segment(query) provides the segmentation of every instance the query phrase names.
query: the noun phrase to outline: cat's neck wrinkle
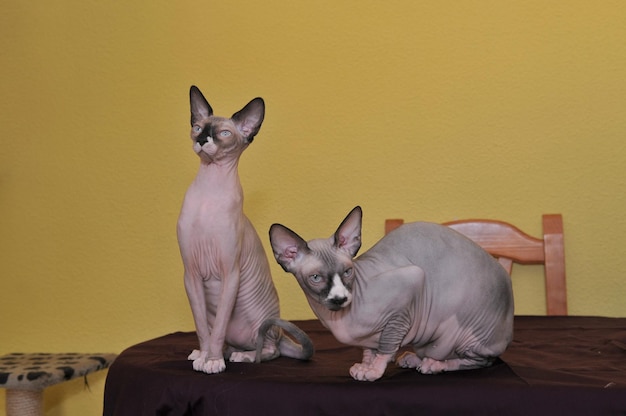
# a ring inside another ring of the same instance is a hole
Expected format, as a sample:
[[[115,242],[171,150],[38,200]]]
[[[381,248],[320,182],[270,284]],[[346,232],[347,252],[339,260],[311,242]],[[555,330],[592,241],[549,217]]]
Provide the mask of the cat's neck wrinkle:
[[[200,166],[198,174],[202,175],[206,175],[210,176],[228,178],[226,177],[238,178],[238,168],[239,160],[238,158],[234,160],[222,159],[209,162],[202,160]]]
[[[230,157],[223,157],[216,159],[207,160],[201,157],[200,160],[200,169],[206,168],[209,169],[222,169],[226,171],[233,171],[236,176],[237,172],[239,161],[239,157],[234,158]]]
[[[222,161],[224,160],[207,163],[203,161],[200,165],[195,182],[205,187],[211,188],[214,192],[222,190],[226,193],[232,193],[233,190],[238,193],[242,193],[240,181],[238,173],[238,160],[232,161]]]

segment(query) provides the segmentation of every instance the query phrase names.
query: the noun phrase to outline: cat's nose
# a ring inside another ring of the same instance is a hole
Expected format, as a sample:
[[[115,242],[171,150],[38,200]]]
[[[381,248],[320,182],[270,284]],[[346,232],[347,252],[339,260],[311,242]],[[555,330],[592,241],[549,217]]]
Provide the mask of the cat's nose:
[[[330,302],[335,305],[340,306],[341,306],[347,301],[347,297],[343,296],[345,297],[335,297],[330,299]]]
[[[198,137],[197,140],[196,140],[199,145],[202,146],[208,142],[208,141],[206,137]]]

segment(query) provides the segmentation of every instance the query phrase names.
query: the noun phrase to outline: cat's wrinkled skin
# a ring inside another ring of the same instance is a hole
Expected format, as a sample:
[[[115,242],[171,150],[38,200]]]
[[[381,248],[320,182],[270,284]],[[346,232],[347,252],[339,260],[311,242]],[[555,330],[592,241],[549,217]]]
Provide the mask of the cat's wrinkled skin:
[[[293,324],[280,320],[278,296],[272,281],[268,261],[257,233],[243,211],[243,193],[238,174],[239,157],[258,133],[264,118],[264,101],[260,98],[254,99],[230,118],[214,117],[212,108],[196,86],[190,88],[191,124],[191,136],[194,151],[200,158],[200,168],[194,181],[187,190],[177,224],[178,241],[184,266],[184,282],[199,341],[199,348],[191,353],[188,358],[193,361],[194,370],[211,374],[225,371],[225,357],[238,362],[254,362],[255,358],[265,361],[283,355],[300,359],[309,359],[313,353],[313,347],[308,337]],[[282,335],[282,327],[291,330],[301,346]],[[263,334],[259,339],[259,330],[264,323]],[[257,343],[260,347],[259,358],[256,353]]]
[[[510,277],[495,259],[466,237],[447,227],[430,223],[414,223],[406,224],[387,235],[369,250],[353,260],[361,245],[361,209],[357,206],[343,221],[333,236],[328,239],[318,239],[307,242],[286,227],[275,223],[270,230],[270,238],[275,257],[284,270],[295,275],[314,313],[340,342],[364,348],[362,362],[353,365],[349,372],[355,380],[373,381],[382,377],[388,364],[401,346],[410,345],[414,349],[398,358],[397,363],[401,367],[414,368],[424,374],[430,374],[489,366],[506,348],[512,339],[513,321],[513,301]]]

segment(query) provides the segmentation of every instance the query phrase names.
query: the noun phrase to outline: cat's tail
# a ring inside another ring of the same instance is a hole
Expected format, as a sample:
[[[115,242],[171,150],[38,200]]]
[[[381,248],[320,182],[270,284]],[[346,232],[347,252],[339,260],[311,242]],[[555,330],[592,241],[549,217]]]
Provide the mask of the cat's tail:
[[[256,361],[258,364],[261,360],[261,355],[266,334],[271,327],[276,326],[288,332],[294,339],[294,340],[284,334],[280,338],[278,344],[280,355],[295,359],[310,360],[314,353],[314,346],[311,340],[306,333],[294,324],[288,321],[278,318],[268,318],[261,325],[258,332],[256,348]]]

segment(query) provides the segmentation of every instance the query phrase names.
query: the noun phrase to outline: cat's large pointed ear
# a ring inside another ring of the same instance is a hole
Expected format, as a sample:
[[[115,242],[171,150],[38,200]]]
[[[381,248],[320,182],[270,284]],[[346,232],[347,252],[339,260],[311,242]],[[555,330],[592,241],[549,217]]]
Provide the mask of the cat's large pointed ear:
[[[274,255],[279,265],[287,272],[294,272],[297,261],[310,252],[310,249],[305,241],[293,231],[280,224],[273,224],[269,230],[270,241]]]
[[[260,96],[250,101],[246,106],[231,117],[239,131],[241,132],[244,138],[248,143],[252,142],[255,136],[259,131],[264,118],[265,108],[264,100]]]
[[[191,119],[191,125],[193,126],[195,122],[197,122],[203,119],[207,118],[213,114],[213,110],[199,89],[193,84],[190,89],[190,97]]]
[[[362,210],[360,206],[357,206],[347,215],[338,228],[334,235],[334,243],[335,247],[346,250],[353,258],[357,253],[361,246],[361,234]]]

